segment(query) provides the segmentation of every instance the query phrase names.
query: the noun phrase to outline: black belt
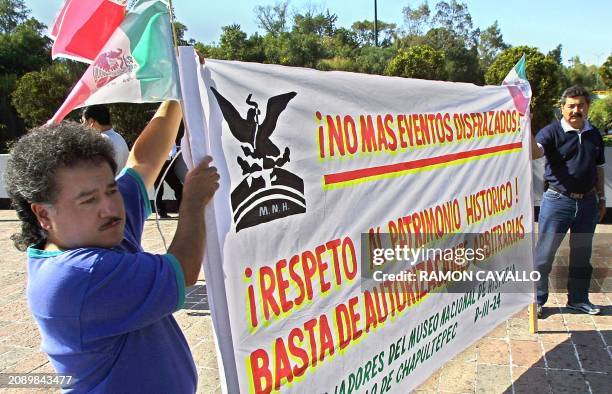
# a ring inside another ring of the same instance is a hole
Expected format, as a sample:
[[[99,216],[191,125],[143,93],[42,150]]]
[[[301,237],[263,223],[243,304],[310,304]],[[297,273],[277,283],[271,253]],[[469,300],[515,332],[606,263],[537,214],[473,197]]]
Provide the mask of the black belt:
[[[548,189],[574,199],[582,199],[596,192],[596,188],[595,187],[585,193],[573,193],[565,191],[562,191],[551,186],[549,186]]]

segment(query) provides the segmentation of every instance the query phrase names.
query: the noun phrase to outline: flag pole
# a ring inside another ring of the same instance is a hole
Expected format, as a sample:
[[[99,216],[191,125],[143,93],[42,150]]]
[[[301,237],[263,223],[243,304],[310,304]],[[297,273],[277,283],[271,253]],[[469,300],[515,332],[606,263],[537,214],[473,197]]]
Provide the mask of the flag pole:
[[[177,36],[174,21],[174,13],[173,9],[172,0],[168,0],[168,4],[170,15],[171,28],[172,30],[174,45],[177,57],[179,56]]]

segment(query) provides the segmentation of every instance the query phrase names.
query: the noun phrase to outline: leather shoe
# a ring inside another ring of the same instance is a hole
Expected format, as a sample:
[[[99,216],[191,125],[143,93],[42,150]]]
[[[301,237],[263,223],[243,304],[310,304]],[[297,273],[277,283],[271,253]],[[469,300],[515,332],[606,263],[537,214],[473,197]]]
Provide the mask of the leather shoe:
[[[600,308],[591,303],[587,301],[588,302],[580,303],[572,303],[568,302],[567,304],[567,308],[575,310],[592,315],[596,315],[600,313]]]

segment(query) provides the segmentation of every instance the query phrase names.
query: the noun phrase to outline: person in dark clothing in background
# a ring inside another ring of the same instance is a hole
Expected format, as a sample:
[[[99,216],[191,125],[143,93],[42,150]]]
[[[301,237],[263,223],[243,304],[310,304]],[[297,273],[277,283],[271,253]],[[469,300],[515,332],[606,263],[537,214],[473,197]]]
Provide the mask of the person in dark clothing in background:
[[[174,145],[169,153],[157,179],[155,182],[156,196],[155,201],[157,212],[161,218],[170,218],[166,203],[163,199],[164,189],[164,180],[174,192],[177,205],[177,211],[182,199],[182,193],[183,185],[176,172],[177,163],[182,160],[181,153],[178,152],[177,145]],[[166,174],[165,178],[162,177]]]

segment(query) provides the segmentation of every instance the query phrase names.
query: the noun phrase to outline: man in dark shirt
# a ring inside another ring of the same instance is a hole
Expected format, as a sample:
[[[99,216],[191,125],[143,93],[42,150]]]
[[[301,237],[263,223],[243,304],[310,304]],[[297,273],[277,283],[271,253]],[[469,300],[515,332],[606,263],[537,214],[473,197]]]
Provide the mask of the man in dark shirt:
[[[598,130],[589,123],[587,118],[590,101],[590,94],[585,88],[574,86],[565,90],[561,98],[561,107],[563,118],[550,124],[539,131],[532,146],[533,159],[546,156],[545,177],[548,187],[543,196],[539,216],[539,237],[536,249],[535,262],[541,277],[537,287],[538,318],[542,313],[542,307],[548,299],[548,279],[556,252],[567,231],[570,230],[570,247],[567,307],[589,314],[598,314],[601,310],[589,301],[588,294],[592,272],[590,260],[592,248],[592,240],[596,225],[603,217],[606,211],[604,189],[604,168],[605,161],[603,140]]]

